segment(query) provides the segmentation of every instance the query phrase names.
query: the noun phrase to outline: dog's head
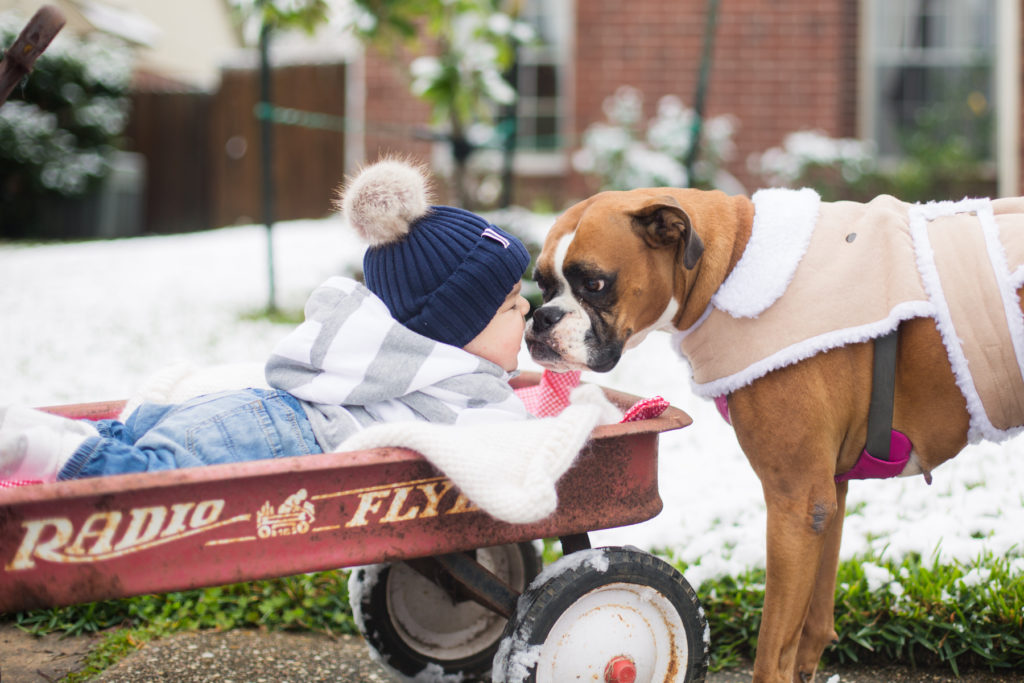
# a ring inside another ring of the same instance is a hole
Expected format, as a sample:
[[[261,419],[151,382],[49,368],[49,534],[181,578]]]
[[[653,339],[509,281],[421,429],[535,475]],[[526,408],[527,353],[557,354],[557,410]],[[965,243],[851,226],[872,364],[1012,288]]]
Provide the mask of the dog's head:
[[[559,371],[582,369],[603,372],[613,369],[625,349],[637,344],[652,330],[670,325],[679,307],[678,294],[685,286],[686,273],[694,269],[705,249],[680,201],[664,187],[623,192],[604,192],[573,206],[558,219],[546,238],[534,275],[543,295],[544,304],[536,309],[526,331],[526,341],[532,357],[541,365]]]

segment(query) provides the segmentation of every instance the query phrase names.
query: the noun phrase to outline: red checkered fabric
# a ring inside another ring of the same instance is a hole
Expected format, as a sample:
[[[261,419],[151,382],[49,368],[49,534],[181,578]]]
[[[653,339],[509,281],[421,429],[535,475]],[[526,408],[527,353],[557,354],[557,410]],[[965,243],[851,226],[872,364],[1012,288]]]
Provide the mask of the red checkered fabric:
[[[43,482],[36,480],[0,480],[0,489],[8,488],[12,488],[29,485],[39,484]]]
[[[538,417],[545,417],[556,416],[561,413],[563,409],[569,405],[569,396],[572,390],[580,384],[581,371],[574,371],[559,373],[544,369],[540,382],[536,385],[520,388],[514,391],[531,414]]]
[[[641,400],[636,403],[626,411],[621,422],[630,422],[656,418],[660,416],[670,405],[668,401],[659,395],[651,398]]]
[[[531,414],[538,417],[557,416],[569,403],[569,395],[580,383],[580,371],[560,373],[544,370],[540,382],[536,385],[520,388],[515,391]],[[638,421],[658,417],[669,407],[669,403],[662,397],[657,396],[639,401],[627,410],[621,421],[626,422]]]

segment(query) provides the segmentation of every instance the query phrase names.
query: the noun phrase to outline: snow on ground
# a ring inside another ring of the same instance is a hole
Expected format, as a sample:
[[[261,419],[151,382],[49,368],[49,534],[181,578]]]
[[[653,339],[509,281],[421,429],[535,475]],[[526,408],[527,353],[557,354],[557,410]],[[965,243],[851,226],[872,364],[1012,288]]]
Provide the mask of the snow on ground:
[[[244,317],[263,308],[267,302],[266,231],[259,225],[185,235],[44,246],[0,245],[0,358],[0,402],[39,405],[129,397],[152,372],[182,360],[203,364],[262,360],[290,327]],[[630,544],[649,549],[666,549],[693,565],[686,576],[697,587],[703,579],[763,565],[765,516],[760,487],[733,434],[709,402],[691,395],[684,365],[669,347],[667,335],[655,334],[626,356],[610,374],[584,374],[584,379],[641,396],[662,395],[694,417],[694,425],[660,437],[660,481],[665,510],[649,523],[594,533],[596,544]],[[1024,442],[1020,438],[1001,443],[974,446],[934,472],[932,487],[919,478],[851,483],[843,546],[843,557],[874,551],[896,559],[909,552],[967,562],[984,552],[1020,555],[1024,514]],[[360,264],[362,246],[338,218],[281,223],[273,230],[279,306],[297,311],[310,290],[330,275],[346,273]],[[519,217],[516,228],[542,235],[551,219]],[[523,352],[521,368],[539,369]]]

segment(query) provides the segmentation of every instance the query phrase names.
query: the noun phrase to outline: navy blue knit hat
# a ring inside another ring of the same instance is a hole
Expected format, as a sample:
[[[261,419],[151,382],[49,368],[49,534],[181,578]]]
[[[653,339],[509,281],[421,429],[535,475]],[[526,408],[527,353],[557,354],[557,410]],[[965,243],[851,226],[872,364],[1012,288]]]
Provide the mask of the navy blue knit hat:
[[[343,192],[342,208],[349,223],[370,243],[362,261],[366,286],[384,302],[394,318],[405,326],[429,338],[458,347],[463,347],[485,328],[527,268],[530,257],[521,241],[471,212],[450,206],[430,206],[426,171],[399,160],[382,160],[362,170]]]

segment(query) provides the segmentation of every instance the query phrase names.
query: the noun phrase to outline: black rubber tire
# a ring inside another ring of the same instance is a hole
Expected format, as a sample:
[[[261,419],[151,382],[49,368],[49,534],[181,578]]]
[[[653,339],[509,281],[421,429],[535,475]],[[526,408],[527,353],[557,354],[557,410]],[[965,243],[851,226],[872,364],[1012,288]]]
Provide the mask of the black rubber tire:
[[[707,671],[710,647],[705,616],[696,593],[683,576],[670,565],[648,553],[636,549],[611,547],[578,551],[549,566],[520,598],[517,613],[508,622],[492,673],[494,683],[560,683],[547,681],[543,672],[538,676],[539,660],[543,662],[567,661],[557,657],[557,649],[572,641],[563,629],[572,623],[558,626],[563,637],[556,636],[548,643],[549,636],[559,619],[582,599],[601,601],[601,591],[636,590],[638,595],[653,589],[660,597],[660,602],[678,614],[686,642],[681,647],[677,644],[657,683],[665,681],[695,683],[704,681]],[[602,665],[621,652],[603,652],[596,650],[581,654],[595,670],[587,674],[587,681],[595,674],[603,681]],[[638,676],[635,683],[655,683]],[[583,616],[593,614],[596,610],[590,609]],[[553,653],[553,659],[545,659],[548,653]],[[564,678],[567,672],[563,669],[559,672]],[[628,617],[624,612],[616,618]]]
[[[356,568],[350,578],[350,597],[362,635],[377,657],[399,679],[411,679],[430,665],[438,667],[448,676],[462,675],[464,681],[487,680],[495,653],[503,633],[505,618],[472,602],[452,603],[442,589],[415,574],[408,567],[398,564]],[[519,564],[509,568],[509,576],[497,575],[521,593],[541,570],[542,560],[535,545],[529,542],[477,549],[477,554],[502,553],[507,561]],[[479,624],[481,631],[468,646],[462,646],[460,652],[449,655],[444,646],[428,642],[431,638],[427,630],[434,626],[444,627],[449,622],[464,621],[467,615],[473,625]],[[425,596],[439,610],[421,614],[422,618],[405,616],[414,623],[402,623],[402,614],[410,614],[393,601],[406,599],[400,588],[392,583],[397,574],[402,586],[415,593],[414,597]],[[358,589],[358,583],[374,581],[367,591]],[[449,605],[452,612],[444,612]]]

